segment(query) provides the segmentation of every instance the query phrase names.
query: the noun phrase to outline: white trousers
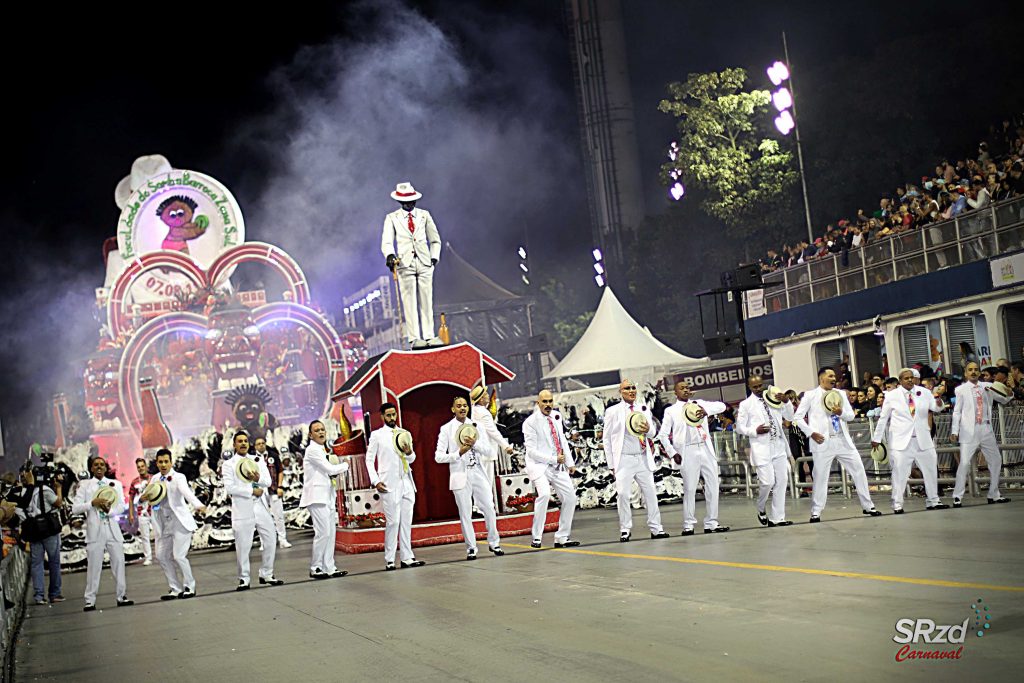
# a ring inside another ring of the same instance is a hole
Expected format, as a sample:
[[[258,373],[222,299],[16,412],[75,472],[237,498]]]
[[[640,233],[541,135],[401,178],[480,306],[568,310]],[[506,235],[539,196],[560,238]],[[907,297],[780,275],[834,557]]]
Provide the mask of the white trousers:
[[[337,570],[334,557],[336,540],[336,532],[338,517],[335,503],[333,497],[330,503],[320,503],[310,504],[307,508],[314,526],[314,537],[312,548],[311,571],[320,570],[329,574]]]
[[[812,453],[813,461],[813,481],[811,514],[818,517],[825,508],[828,490],[828,481],[833,463],[837,459],[846,469],[854,483],[862,508],[867,511],[874,507],[869,491],[869,486],[863,463],[858,452],[846,445],[840,437],[831,437],[823,444],[821,450]]]
[[[574,487],[570,475],[566,469],[559,469],[553,466],[547,466],[541,476],[533,480],[536,493],[535,507],[532,528],[532,539],[541,541],[544,531],[547,511],[552,488],[554,488],[561,502],[559,517],[559,525],[554,538],[555,542],[564,542],[569,538],[577,500]]]
[[[262,562],[259,572],[259,577],[268,578],[273,576],[276,542],[275,531],[272,518],[267,507],[257,501],[254,506],[254,517],[240,520],[232,519],[232,527],[235,538],[236,557],[239,579],[248,584],[250,580],[250,553],[253,544],[254,532],[258,532],[263,546],[262,555]]]
[[[404,329],[405,338],[411,342],[418,339],[429,340],[435,336],[432,302],[432,291],[433,265],[423,263],[414,256],[412,262],[398,268],[397,273],[405,324]]]
[[[280,496],[274,495],[271,498],[270,510],[277,534],[278,541],[287,541],[287,537],[284,514],[283,502]]]
[[[500,538],[497,528],[495,511],[493,501],[493,490],[484,467],[479,465],[467,468],[467,485],[461,489],[451,491],[454,495],[458,508],[463,536],[468,550],[476,551],[477,545],[472,519],[472,512],[474,503],[484,516],[487,532],[487,540],[490,547],[500,547]]]
[[[630,502],[633,481],[636,481],[640,489],[647,512],[648,527],[652,533],[661,533],[663,530],[653,474],[647,467],[646,456],[640,455],[630,455],[622,454],[615,473],[617,506],[620,525],[620,532],[629,532],[632,528],[632,512]]]
[[[960,460],[956,475],[953,497],[959,499],[963,498],[966,488],[966,480],[971,468],[971,463],[978,448],[984,454],[991,478],[987,498],[996,499],[1000,497],[998,485],[1001,471],[1002,459],[991,425],[975,425],[976,432],[970,440],[960,440]]]
[[[123,546],[123,541],[115,538],[108,525],[117,523],[108,518],[101,528],[97,539],[87,542],[86,546],[87,560],[87,571],[86,588],[84,594],[85,604],[90,605],[95,604],[100,581],[100,577],[105,552],[110,554],[110,568],[115,580],[115,592],[118,600],[122,600],[126,593],[125,566]]]
[[[192,532],[187,530],[173,514],[169,514],[158,521],[160,533],[156,543],[156,555],[159,563],[164,572],[171,590],[180,593],[185,587],[194,592],[195,582],[187,556],[190,549],[192,538]]]
[[[397,550],[400,546],[400,559],[404,562],[411,561],[414,557],[411,541],[411,529],[416,493],[410,475],[401,477],[398,486],[381,495],[383,509],[386,521],[384,547],[384,558],[386,563],[394,563]]]
[[[151,561],[153,556],[151,544],[153,537],[153,531],[151,517],[148,515],[138,515],[138,522],[139,538],[142,540],[144,560]]]
[[[704,520],[704,529],[718,528],[719,469],[718,462],[704,445],[691,445],[684,448],[681,467],[684,487],[683,522],[684,530],[693,529],[696,524],[695,498],[699,480],[703,478],[706,507],[706,514]]]
[[[780,441],[777,445],[773,443],[771,460],[767,463],[755,465],[759,486],[757,505],[757,511],[763,515],[766,511],[766,507],[769,493],[772,497],[772,505],[768,519],[774,523],[785,521],[786,494],[789,476],[788,461],[784,446]]]
[[[926,503],[929,507],[939,503],[939,499],[937,479],[937,453],[934,448],[920,449],[916,435],[910,439],[907,449],[903,450],[894,450],[892,457],[892,500],[894,509],[902,509],[903,505],[905,492],[912,467],[916,461],[925,483]]]

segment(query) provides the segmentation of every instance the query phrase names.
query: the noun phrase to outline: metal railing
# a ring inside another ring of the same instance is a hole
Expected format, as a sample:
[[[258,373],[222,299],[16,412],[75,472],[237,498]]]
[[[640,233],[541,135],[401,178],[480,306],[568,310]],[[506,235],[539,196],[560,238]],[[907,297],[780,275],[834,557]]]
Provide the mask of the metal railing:
[[[20,545],[9,545],[7,555],[0,564],[0,578],[3,588],[3,595],[15,605],[10,609],[6,609],[2,599],[0,599],[0,619],[2,619],[2,631],[0,631],[0,651],[3,663],[0,667],[0,680],[7,680],[13,640],[25,611],[28,597],[29,573],[30,564],[28,554]]]
[[[766,287],[764,291],[765,309],[767,314],[944,269],[982,260],[1024,247],[1024,198],[1015,198],[975,210],[970,210],[952,219],[893,235],[857,248],[765,274],[763,278]]]

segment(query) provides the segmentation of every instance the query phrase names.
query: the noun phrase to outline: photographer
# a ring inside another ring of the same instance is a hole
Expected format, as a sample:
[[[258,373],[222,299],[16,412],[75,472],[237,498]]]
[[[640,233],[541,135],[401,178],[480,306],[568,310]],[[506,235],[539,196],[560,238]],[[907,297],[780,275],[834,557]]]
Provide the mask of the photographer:
[[[61,575],[60,560],[62,524],[60,510],[64,502],[61,491],[62,475],[53,473],[48,467],[33,467],[28,462],[20,474],[24,489],[17,503],[16,513],[21,521],[21,537],[30,543],[31,569],[35,605],[47,604],[44,598],[44,552],[49,575],[49,602],[56,603],[64,601],[61,591]]]

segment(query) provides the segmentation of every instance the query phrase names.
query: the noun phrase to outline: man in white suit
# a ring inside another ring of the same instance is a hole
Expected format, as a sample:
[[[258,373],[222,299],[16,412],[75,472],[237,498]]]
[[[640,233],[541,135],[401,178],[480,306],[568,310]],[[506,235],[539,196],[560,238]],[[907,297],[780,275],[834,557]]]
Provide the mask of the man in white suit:
[[[636,481],[640,489],[647,512],[647,519],[652,539],[669,538],[662,526],[653,473],[655,469],[652,440],[655,435],[650,407],[637,401],[637,390],[633,380],[625,379],[620,384],[621,401],[605,411],[602,440],[608,466],[615,477],[617,505],[620,527],[620,542],[628,542],[631,537],[632,520],[631,499],[632,482]],[[627,426],[629,415],[634,412],[641,412],[644,417],[640,438],[630,432]]]
[[[789,397],[784,394],[780,397],[784,402],[777,408],[770,406],[764,396],[765,387],[761,377],[753,376],[748,379],[748,387],[751,393],[739,406],[735,430],[749,439],[752,461],[758,477],[759,491],[757,502],[757,520],[763,526],[774,527],[792,525],[785,518],[786,491],[789,477],[788,473],[789,457],[788,437],[783,422],[793,420],[794,410]],[[767,514],[767,501],[770,493],[772,497],[771,515]]]
[[[915,378],[912,369],[904,368],[899,373],[900,388],[887,393],[872,439],[872,448],[878,446],[884,439],[887,427],[889,431],[888,443],[892,473],[892,495],[894,514],[903,514],[904,495],[910,473],[915,461],[925,482],[926,500],[926,509],[945,509],[949,507],[940,501],[937,480],[937,453],[930,433],[929,414],[941,412],[945,406],[936,401],[931,392],[915,383]]]
[[[239,575],[237,592],[250,589],[250,563],[249,556],[253,543],[254,531],[258,531],[263,546],[261,566],[259,570],[259,584],[282,585],[283,581],[274,577],[274,562],[276,550],[276,531],[265,493],[271,484],[271,477],[263,457],[249,455],[249,440],[247,432],[239,431],[233,437],[233,455],[221,463],[221,474],[225,491],[231,498],[232,529],[235,537],[236,559]],[[235,471],[240,459],[252,459],[259,470],[258,482],[253,482],[239,478]]]
[[[477,544],[472,519],[472,512],[474,504],[484,516],[487,530],[488,549],[497,556],[505,555],[500,546],[500,538],[497,528],[492,485],[483,461],[486,454],[480,452],[473,438],[461,444],[457,437],[458,429],[468,422],[469,405],[466,396],[455,397],[451,409],[455,418],[443,425],[439,433],[435,455],[435,461],[440,464],[449,464],[450,473],[449,486],[455,497],[460,517],[462,530],[467,549],[467,560],[475,560],[477,556]]]
[[[155,462],[160,473],[152,479],[163,483],[167,490],[166,498],[160,503],[152,506],[152,519],[157,532],[156,557],[168,580],[169,593],[161,596],[161,600],[184,599],[195,597],[195,581],[187,556],[197,524],[187,505],[192,505],[197,511],[204,512],[206,508],[195,496],[184,475],[173,470],[171,450],[164,448],[157,452]]]
[[[536,495],[532,532],[532,547],[541,548],[551,488],[555,489],[561,502],[559,517],[559,526],[555,534],[554,546],[558,548],[579,546],[580,542],[570,539],[572,522],[577,501],[574,487],[570,475],[575,472],[574,460],[564,432],[562,419],[559,413],[553,411],[553,396],[550,391],[544,390],[539,393],[535,409],[522,425],[526,452],[526,472],[535,485]]]
[[[397,267],[397,274],[405,323],[404,335],[413,348],[423,348],[429,345],[441,345],[441,340],[435,336],[432,303],[432,288],[433,270],[440,257],[441,249],[440,236],[429,212],[416,208],[416,202],[423,196],[408,182],[398,184],[391,197],[400,203],[401,208],[387,215],[384,220],[381,247],[388,269],[394,271]]]
[[[326,449],[326,426],[317,419],[308,426],[309,441],[303,459],[303,489],[298,507],[308,508],[314,529],[310,577],[316,579],[325,579],[345,576],[347,572],[336,569],[334,557],[338,516],[336,502],[337,490],[332,478],[348,472],[349,466],[348,462],[330,463]]]
[[[854,412],[845,392],[839,391],[842,403],[830,414],[824,407],[823,398],[826,393],[834,388],[837,380],[835,372],[832,368],[822,367],[818,373],[819,385],[805,393],[795,414],[794,422],[808,437],[813,460],[813,477],[811,523],[820,522],[820,516],[826,504],[829,478],[833,462],[838,459],[852,477],[864,515],[881,516],[881,512],[876,510],[870,496],[868,481],[862,460],[850,436],[847,423],[854,419]]]
[[[111,571],[114,576],[117,606],[130,606],[135,603],[127,597],[124,562],[123,539],[116,517],[126,510],[123,487],[119,481],[105,477],[109,467],[103,457],[95,457],[88,466],[93,477],[79,483],[72,507],[72,514],[86,516],[86,537],[87,571],[84,612],[94,611],[105,551],[109,554]],[[104,487],[112,487],[116,495],[115,502],[108,504],[95,499],[97,491]]]
[[[703,478],[706,507],[706,514],[704,520],[704,534],[729,532],[729,527],[720,525],[718,521],[719,467],[714,443],[708,428],[707,417],[724,412],[727,404],[715,401],[693,400],[692,389],[684,382],[680,381],[673,388],[678,401],[665,410],[658,438],[666,452],[681,470],[684,485],[683,526],[682,536],[693,536],[696,522],[695,496],[699,481]],[[701,423],[695,427],[690,425],[685,418],[684,409],[689,402],[698,404]]]
[[[955,482],[953,508],[962,507],[962,500],[966,487],[966,480],[976,451],[980,448],[985,457],[990,476],[990,481],[987,499],[989,504],[1010,502],[1009,498],[1001,497],[998,487],[1002,463],[1002,457],[992,428],[993,410],[993,401],[1005,404],[1012,400],[1014,394],[1005,397],[993,390],[991,383],[979,381],[981,372],[978,362],[970,361],[965,368],[965,382],[956,388],[951,430],[951,442],[960,446],[960,459]]]
[[[380,407],[384,425],[370,434],[365,464],[371,483],[381,495],[386,522],[384,547],[385,569],[391,571],[396,569],[395,561],[396,551],[400,546],[400,563],[402,568],[418,567],[426,564],[414,556],[411,541],[411,530],[416,494],[416,488],[411,466],[417,457],[413,449],[397,451],[394,442],[394,434],[398,416],[397,408],[394,404],[387,402]]]

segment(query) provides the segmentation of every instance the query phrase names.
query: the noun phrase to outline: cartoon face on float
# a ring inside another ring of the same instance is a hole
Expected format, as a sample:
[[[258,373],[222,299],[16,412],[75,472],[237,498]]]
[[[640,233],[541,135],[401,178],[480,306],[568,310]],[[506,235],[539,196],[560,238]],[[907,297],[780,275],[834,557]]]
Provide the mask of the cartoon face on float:
[[[87,361],[84,376],[85,404],[95,432],[119,430],[125,423],[119,400],[118,377],[120,357],[120,349],[112,347],[98,351]]]
[[[259,328],[254,324],[250,309],[243,307],[234,307],[212,312],[209,318],[209,329],[205,336],[205,351],[214,371],[214,388],[219,391],[232,389],[248,384],[260,384],[257,361],[259,356],[261,341]]]

